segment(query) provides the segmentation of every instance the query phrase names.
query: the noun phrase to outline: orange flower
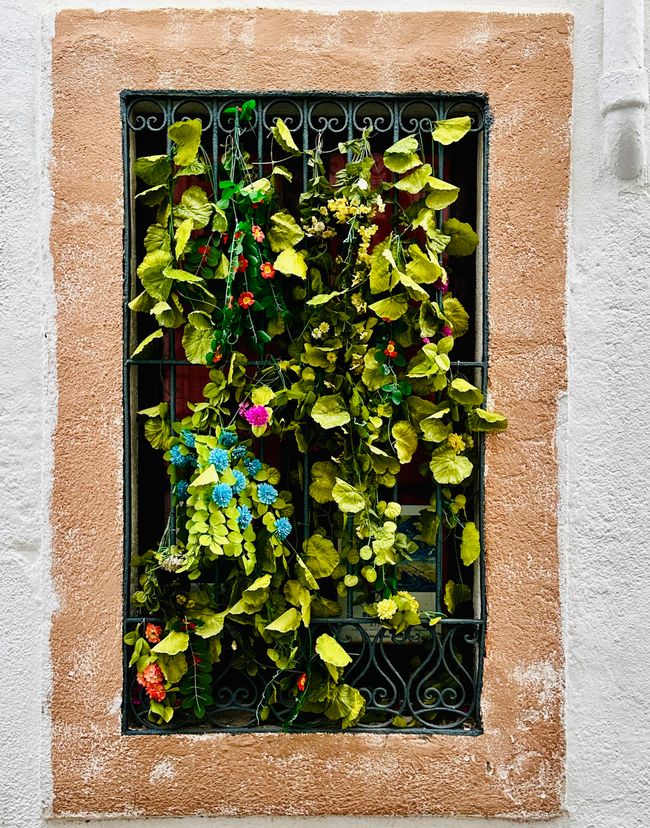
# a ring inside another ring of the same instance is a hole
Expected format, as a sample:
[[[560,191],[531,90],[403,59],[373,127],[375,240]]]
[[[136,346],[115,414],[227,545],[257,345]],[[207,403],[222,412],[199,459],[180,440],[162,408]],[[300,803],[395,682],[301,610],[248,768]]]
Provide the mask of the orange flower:
[[[221,352],[221,345],[220,347],[219,345],[217,350],[214,354],[212,359],[212,363],[215,364],[221,361],[223,357],[222,353]]]
[[[149,697],[154,700],[160,702],[164,700],[167,694],[162,684],[149,684],[145,689]]]
[[[261,274],[262,278],[267,279],[273,279],[275,275],[275,269],[273,265],[269,262],[263,262],[261,269]]]
[[[251,230],[254,240],[259,243],[263,242],[265,235],[261,228],[257,225],[253,225]]]
[[[393,358],[398,355],[396,347],[394,341],[389,340],[386,348],[383,353],[389,358]]]
[[[249,309],[254,303],[254,294],[248,291],[246,291],[241,293],[237,301],[239,305],[242,309]]]
[[[238,258],[238,266],[236,270],[239,272],[243,272],[247,269],[249,262],[243,254],[240,254]]]
[[[145,629],[145,637],[146,641],[150,644],[156,644],[160,642],[162,630],[162,626],[156,625],[152,623],[147,623]]]
[[[298,679],[296,683],[297,688],[299,692],[304,692],[306,687],[307,679],[307,674],[303,673]]]
[[[148,665],[141,674],[138,674],[138,682],[142,684],[158,683],[162,683],[164,679],[162,671],[158,664],[154,662]],[[142,676],[142,681],[140,680],[140,676]]]
[[[228,309],[232,309],[234,302],[234,297],[235,296],[231,295],[229,297],[227,308],[228,306]]]

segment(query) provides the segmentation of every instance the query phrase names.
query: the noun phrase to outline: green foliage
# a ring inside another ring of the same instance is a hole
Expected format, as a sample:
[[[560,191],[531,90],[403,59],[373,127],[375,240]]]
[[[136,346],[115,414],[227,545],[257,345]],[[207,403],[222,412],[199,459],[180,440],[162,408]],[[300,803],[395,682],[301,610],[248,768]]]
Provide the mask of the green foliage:
[[[176,328],[188,361],[210,371],[201,399],[189,401],[186,416],[173,423],[168,402],[139,411],[145,437],[167,463],[174,507],[158,546],[134,558],[138,587],[132,600],[149,617],[161,617],[161,634],[147,641],[144,624],[125,638],[137,673],[157,663],[164,682],[149,698],[149,719],[161,725],[170,722],[179,706],[198,721],[211,709],[218,661],[222,670],[271,676],[260,717],[271,716],[280,698],[295,695],[297,724],[314,713],[339,722],[344,729],[366,720],[363,695],[342,680],[355,650],[326,631],[324,619],[341,616],[346,596],[375,623],[398,635],[414,625],[435,625],[443,614],[422,611],[415,597],[399,587],[406,575],[434,586],[440,576],[433,561],[414,556],[423,543],[434,548],[440,536],[458,558],[457,572],[480,557],[480,534],[466,513],[467,499],[475,488],[481,433],[505,429],[506,417],[484,409],[482,392],[455,372],[454,342],[469,330],[469,315],[447,287],[454,274],[447,257],[473,254],[479,239],[469,225],[450,217],[439,227],[440,213],[458,199],[458,187],[433,176],[431,164],[415,135],[403,138],[384,152],[385,180],[378,183],[369,130],[340,146],[351,159],[332,178],[317,147],[306,152],[311,181],[296,203],[282,196],[291,172],[278,165],[260,179],[239,138],[254,114],[255,100],[227,107],[236,126],[214,164],[200,147],[202,125],[195,119],[170,126],[171,154],[137,159],[136,173],[146,188],[137,198],[154,208],[137,271],[142,289],[128,307],[155,320],[158,328],[133,351],[136,358],[163,340],[164,328]],[[417,519],[415,540],[390,492],[408,463],[432,497]],[[309,473],[296,461],[286,475],[262,460],[260,442],[276,439],[281,452],[313,453]],[[470,128],[464,118],[437,123],[432,137],[442,144],[457,140]],[[443,594],[449,614],[472,598],[471,588],[448,580]],[[287,126],[279,119],[270,130],[279,149],[297,157],[301,152]],[[385,200],[400,205],[386,231]],[[297,504],[307,498],[311,523],[305,528]],[[305,673],[303,690],[295,681]]]

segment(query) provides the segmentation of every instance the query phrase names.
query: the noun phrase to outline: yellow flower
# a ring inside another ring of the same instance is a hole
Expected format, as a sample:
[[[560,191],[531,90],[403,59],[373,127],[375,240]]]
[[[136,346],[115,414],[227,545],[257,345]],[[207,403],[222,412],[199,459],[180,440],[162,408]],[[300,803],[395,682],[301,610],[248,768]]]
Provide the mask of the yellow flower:
[[[453,448],[456,453],[462,452],[465,448],[465,443],[460,435],[454,433],[450,433],[447,438],[447,442],[450,447]]]
[[[397,595],[403,598],[407,601],[409,609],[414,612],[418,613],[420,609],[420,605],[416,598],[406,591],[398,591]]]
[[[398,604],[391,598],[389,599],[384,599],[376,603],[376,608],[378,617],[383,620],[388,620],[392,618],[398,610]]]

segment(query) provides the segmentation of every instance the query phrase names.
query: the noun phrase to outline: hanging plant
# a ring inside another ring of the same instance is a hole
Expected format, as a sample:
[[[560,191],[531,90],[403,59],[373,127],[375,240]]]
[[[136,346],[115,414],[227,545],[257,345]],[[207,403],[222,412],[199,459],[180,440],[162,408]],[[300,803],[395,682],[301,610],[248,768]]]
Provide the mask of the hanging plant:
[[[435,625],[444,613],[422,611],[415,596],[400,588],[401,573],[409,570],[417,544],[400,528],[401,507],[388,496],[402,467],[418,458],[422,474],[440,489],[418,520],[422,538],[432,540],[442,521],[458,535],[462,565],[471,566],[481,553],[478,527],[464,516],[465,494],[477,470],[477,433],[501,431],[508,425],[503,415],[485,409],[482,391],[452,370],[451,356],[456,340],[468,331],[468,315],[451,290],[447,258],[473,254],[479,239],[470,226],[453,218],[440,222],[441,211],[457,200],[459,189],[433,176],[416,136],[405,137],[383,152],[383,162],[393,179],[373,184],[369,131],[338,148],[351,159],[331,180],[318,146],[306,152],[311,177],[294,210],[282,204],[281,183],[292,177],[287,167],[274,163],[267,177],[258,177],[240,141],[256,108],[253,100],[232,109],[237,124],[214,165],[201,146],[201,121],[182,121],[169,127],[170,154],[138,158],[134,170],[146,187],[135,197],[157,211],[144,239],[145,253],[137,269],[143,291],[128,305],[134,311],[153,315],[160,327],[136,347],[134,357],[145,353],[166,328],[182,328],[182,345],[190,363],[212,367],[202,400],[189,404],[190,414],[172,425],[167,401],[142,411],[145,437],[167,460],[174,506],[160,546],[135,560],[140,585],[132,600],[157,622],[143,622],[125,637],[152,722],[169,723],[179,707],[200,720],[213,703],[213,670],[228,647],[235,653],[234,666],[253,675],[260,665],[275,668],[258,715],[265,721],[281,698],[293,700],[289,722],[317,712],[350,728],[364,716],[365,698],[343,679],[352,655],[327,631],[312,636],[313,620],[340,615],[338,599],[353,589],[355,606],[396,634],[418,624]],[[292,480],[282,480],[280,471],[263,460],[260,448],[266,438],[292,442],[300,453],[319,451],[306,480],[299,465]],[[431,140],[447,143],[461,139],[469,127],[469,118],[437,123]],[[297,526],[291,491],[308,491],[313,525]],[[280,118],[271,131],[279,150],[292,156],[302,153]],[[448,613],[471,594],[467,585],[449,580],[444,590]],[[389,229],[379,229],[385,210],[392,212]],[[218,564],[220,587],[210,581]]]

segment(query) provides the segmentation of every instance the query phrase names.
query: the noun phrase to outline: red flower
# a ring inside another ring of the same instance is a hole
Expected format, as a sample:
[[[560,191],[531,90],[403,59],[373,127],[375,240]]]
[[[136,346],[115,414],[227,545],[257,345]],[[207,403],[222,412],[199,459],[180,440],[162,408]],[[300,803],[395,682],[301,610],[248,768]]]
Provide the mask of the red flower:
[[[228,243],[229,235],[226,233],[225,232],[222,236],[221,240],[224,245]]]
[[[164,700],[167,694],[162,684],[149,684],[145,689],[150,698],[158,702],[160,702]]]
[[[243,254],[240,254],[238,258],[238,266],[236,270],[239,272],[243,272],[247,269],[249,262]]]
[[[383,353],[389,358],[394,358],[398,355],[397,350],[395,344],[392,340],[389,340],[386,348]]]
[[[261,228],[257,225],[253,225],[251,230],[254,240],[259,243],[263,242],[265,235]]]
[[[239,305],[242,309],[249,309],[254,303],[254,294],[248,291],[246,291],[241,293],[237,301]]]
[[[390,323],[392,320],[388,317],[382,317],[382,321],[386,323]]]
[[[195,655],[193,655],[193,660],[194,664],[198,664],[202,663],[202,659],[199,657]]]
[[[218,346],[218,347],[213,356],[212,361],[215,364],[221,361],[223,357],[222,353],[221,352],[221,346]]]
[[[156,644],[160,642],[162,630],[162,626],[156,625],[152,623],[147,623],[145,627],[145,637],[146,641],[150,644]]]
[[[210,252],[211,247],[203,245],[198,248],[198,252],[203,256],[207,256]]]
[[[274,266],[269,262],[263,262],[261,269],[261,274],[262,278],[267,279],[273,279],[276,272]]]
[[[243,235],[242,231],[236,231],[234,237],[236,241],[238,239]]]
[[[307,682],[307,674],[303,673],[298,679],[296,683],[297,688],[299,692],[304,692]]]

